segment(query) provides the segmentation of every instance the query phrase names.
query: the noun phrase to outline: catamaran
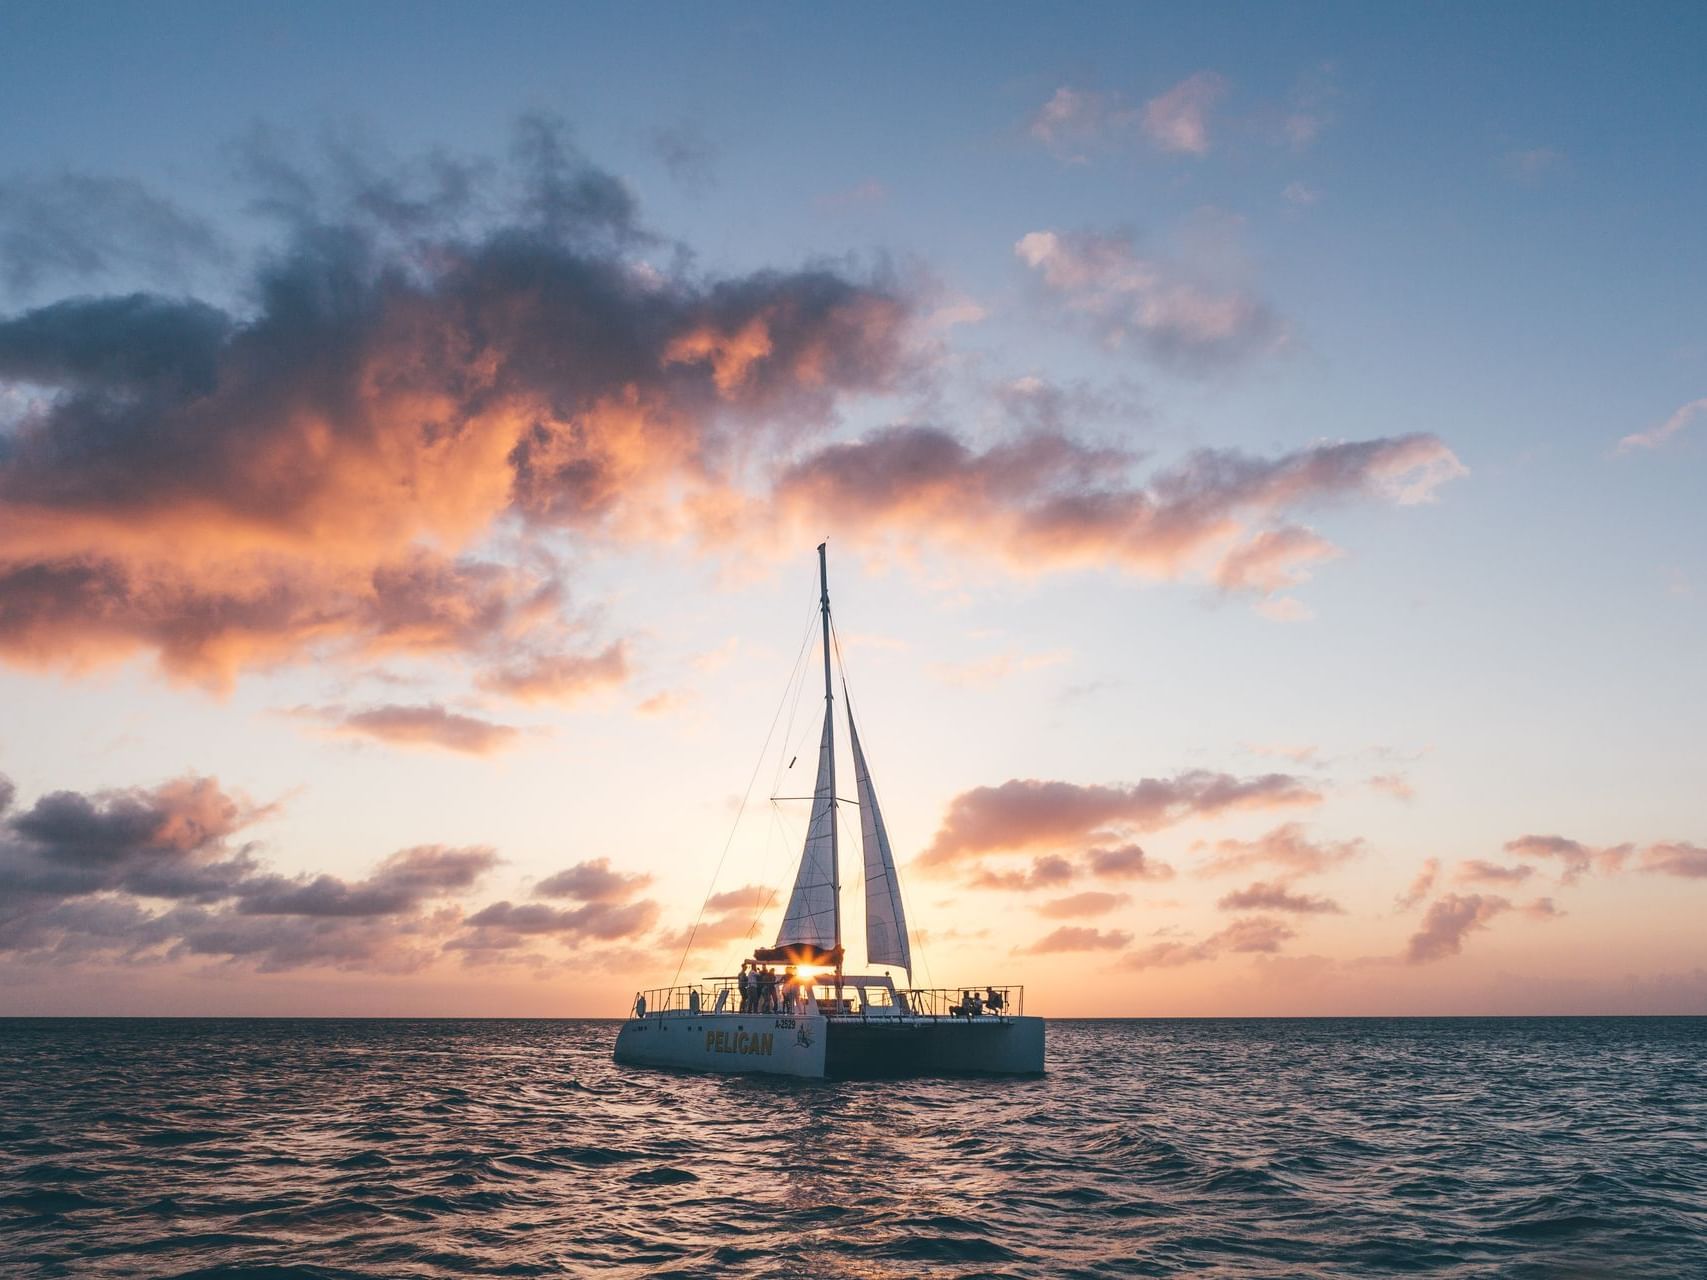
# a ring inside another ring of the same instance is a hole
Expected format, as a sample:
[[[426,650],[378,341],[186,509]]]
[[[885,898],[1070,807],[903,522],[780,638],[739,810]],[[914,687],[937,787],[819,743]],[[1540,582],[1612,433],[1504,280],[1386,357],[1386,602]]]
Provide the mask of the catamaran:
[[[863,847],[867,964],[902,969],[907,983],[899,986],[892,975],[847,973],[844,968],[838,823],[835,759],[835,703],[831,666],[831,619],[825,544],[818,546],[825,708],[811,814],[791,895],[774,946],[757,948],[740,975],[709,978],[697,984],[638,991],[617,1036],[614,1055],[618,1063],[705,1071],[777,1074],[809,1078],[966,1072],[1035,1074],[1044,1070],[1044,1021],[1023,1013],[1024,987],[988,985],[938,989],[913,988],[910,938],[892,848],[850,708],[847,712]]]

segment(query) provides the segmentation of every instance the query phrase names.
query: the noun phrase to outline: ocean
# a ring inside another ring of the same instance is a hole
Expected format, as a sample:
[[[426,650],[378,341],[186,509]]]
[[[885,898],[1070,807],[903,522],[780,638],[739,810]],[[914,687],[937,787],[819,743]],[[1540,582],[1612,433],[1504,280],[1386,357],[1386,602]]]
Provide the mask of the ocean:
[[[610,1060],[613,1021],[175,1020],[0,1020],[0,1273],[7,1277],[432,1278],[472,1276],[753,1277],[1707,1277],[1707,1018],[1540,1019],[1164,1020],[1050,1022],[1047,1076],[813,1083],[620,1069]]]

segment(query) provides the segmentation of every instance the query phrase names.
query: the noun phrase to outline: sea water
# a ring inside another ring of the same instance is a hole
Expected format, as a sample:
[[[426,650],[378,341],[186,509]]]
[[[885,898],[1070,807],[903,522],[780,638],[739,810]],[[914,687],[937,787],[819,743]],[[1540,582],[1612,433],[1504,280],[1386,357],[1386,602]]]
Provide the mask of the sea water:
[[[823,1083],[618,1068],[609,1057],[616,1024],[599,1021],[0,1020],[0,1272],[7,1276],[347,1277],[578,1276],[970,1277],[1191,1276],[1707,1277],[1707,1019],[1052,1021],[1046,1076]]]

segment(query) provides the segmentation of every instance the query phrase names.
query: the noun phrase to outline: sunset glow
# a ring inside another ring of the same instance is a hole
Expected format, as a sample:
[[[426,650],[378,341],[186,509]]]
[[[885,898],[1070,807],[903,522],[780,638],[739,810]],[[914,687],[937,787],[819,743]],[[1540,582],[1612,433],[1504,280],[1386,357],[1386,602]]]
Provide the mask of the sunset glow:
[[[804,836],[822,708],[816,546],[827,538],[838,658],[904,883],[919,989],[1024,983],[1026,1011],[1050,1016],[1707,1012],[1707,755],[1698,721],[1707,700],[1707,319],[1699,280],[1707,190],[1700,22],[1682,7],[1645,27],[1571,9],[1544,43],[1511,11],[1480,14],[1475,58],[1440,11],[1327,10],[1268,31],[1251,10],[975,10],[845,13],[677,8],[666,40],[639,9],[440,9],[399,48],[378,11],[209,9],[183,34],[137,5],[72,25],[25,5],[0,20],[1,115],[0,218],[0,1013],[623,1015],[635,991],[728,974],[775,936]],[[866,973],[856,806],[840,815],[848,973]]]

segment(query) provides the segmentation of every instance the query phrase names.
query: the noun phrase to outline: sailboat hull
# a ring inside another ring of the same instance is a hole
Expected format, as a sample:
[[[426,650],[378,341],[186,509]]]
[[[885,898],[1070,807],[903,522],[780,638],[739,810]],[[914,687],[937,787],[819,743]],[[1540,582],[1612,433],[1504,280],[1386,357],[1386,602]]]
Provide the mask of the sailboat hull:
[[[856,1077],[974,1073],[989,1074],[1036,1074],[1044,1071],[1044,1019],[1036,1017],[980,1018],[974,1019],[909,1019],[831,1020],[826,1057],[826,1075],[833,1077]]]
[[[821,1015],[694,1014],[674,1011],[626,1020],[619,1029],[614,1054],[617,1062],[629,1065],[727,1073],[773,1074],[809,1078],[929,1075],[962,1073],[1035,1074],[1044,1071],[1044,1019],[1033,1017],[929,1018],[832,1018]]]

